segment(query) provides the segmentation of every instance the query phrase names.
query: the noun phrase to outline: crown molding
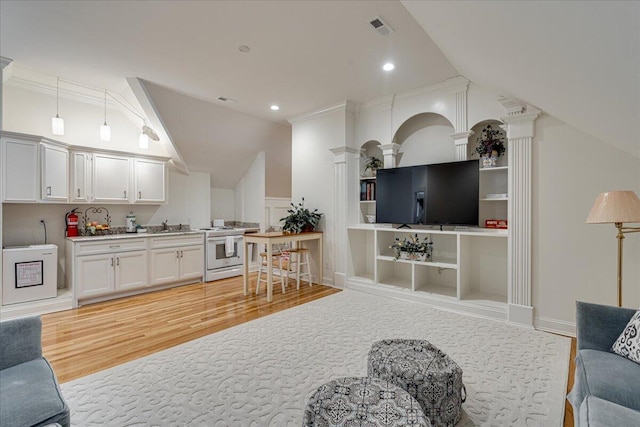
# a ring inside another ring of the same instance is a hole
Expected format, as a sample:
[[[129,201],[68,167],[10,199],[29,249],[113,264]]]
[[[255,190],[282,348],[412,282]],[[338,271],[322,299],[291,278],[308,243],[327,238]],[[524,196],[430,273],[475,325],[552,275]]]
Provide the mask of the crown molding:
[[[300,115],[287,119],[288,122],[293,125],[301,122],[314,119],[337,112],[348,112],[352,113],[357,114],[358,110],[358,105],[351,101],[346,100],[342,102],[331,106],[330,106],[314,111]]]

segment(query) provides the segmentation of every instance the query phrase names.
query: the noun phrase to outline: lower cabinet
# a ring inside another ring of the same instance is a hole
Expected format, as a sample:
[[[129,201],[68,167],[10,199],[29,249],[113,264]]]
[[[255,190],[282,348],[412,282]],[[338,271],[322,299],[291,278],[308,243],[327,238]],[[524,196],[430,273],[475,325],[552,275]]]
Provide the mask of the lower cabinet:
[[[194,236],[173,238],[167,237],[157,237],[151,239],[149,256],[150,260],[150,265],[149,272],[151,285],[159,285],[172,282],[195,281],[203,279],[204,270],[204,243],[203,236],[193,237]]]
[[[139,288],[147,286],[147,250],[142,250],[128,252],[81,256],[77,258],[78,287],[77,294],[78,299],[88,298],[116,292]]]
[[[69,287],[73,290],[75,303],[82,302],[93,302],[145,291],[155,286],[161,285],[194,283],[202,280],[204,275],[204,236],[201,232],[187,235],[99,240],[66,241],[66,257]]]

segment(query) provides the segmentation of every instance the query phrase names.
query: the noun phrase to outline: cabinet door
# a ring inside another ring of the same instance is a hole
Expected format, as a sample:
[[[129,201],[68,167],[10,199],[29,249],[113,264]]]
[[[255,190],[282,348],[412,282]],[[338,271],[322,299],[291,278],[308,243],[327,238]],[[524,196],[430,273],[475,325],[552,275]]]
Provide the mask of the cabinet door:
[[[71,152],[71,174],[70,198],[72,202],[91,202],[91,194],[90,190],[91,186],[91,156],[89,153],[79,152]]]
[[[204,256],[203,245],[198,246],[191,246],[180,248],[180,276],[181,280],[202,278],[204,271]]]
[[[3,138],[1,142],[2,154],[2,183],[3,201],[10,202],[37,202],[39,195],[38,142],[25,141],[9,138]]]
[[[165,162],[152,160],[140,159],[134,159],[134,168],[135,186],[134,201],[138,203],[164,203],[166,200],[166,169]]]
[[[78,288],[77,291],[77,298],[79,299],[107,294],[114,291],[114,256],[111,254],[102,254],[98,255],[92,255],[77,257],[76,263]]]
[[[49,201],[68,202],[69,176],[68,170],[69,168],[69,151],[65,148],[45,144],[41,144],[41,199]]]
[[[140,251],[117,253],[115,256],[115,287],[116,291],[139,288],[147,286],[147,253],[145,249]]]
[[[178,248],[165,248],[163,249],[153,249],[150,253],[150,281],[150,286],[180,281],[179,256],[180,253]]]
[[[130,158],[116,156],[105,154],[95,154],[93,162],[93,200],[97,202],[128,202],[130,195]]]

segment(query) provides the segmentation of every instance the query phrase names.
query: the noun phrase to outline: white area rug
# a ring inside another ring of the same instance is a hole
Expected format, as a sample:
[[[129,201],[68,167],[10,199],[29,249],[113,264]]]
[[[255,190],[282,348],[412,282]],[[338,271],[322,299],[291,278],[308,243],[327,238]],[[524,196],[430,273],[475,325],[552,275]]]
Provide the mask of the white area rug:
[[[416,304],[346,290],[337,294],[237,326],[202,338],[62,385],[63,393],[71,409],[72,424],[76,426],[106,425],[111,426],[300,426],[307,398],[323,383],[342,376],[366,376],[367,355],[372,342],[386,338],[407,338],[426,339],[447,353],[461,366],[468,396],[463,408],[465,414],[458,426],[481,425],[506,426],[562,426],[570,346],[569,339],[541,332],[514,327],[502,323],[455,314]]]

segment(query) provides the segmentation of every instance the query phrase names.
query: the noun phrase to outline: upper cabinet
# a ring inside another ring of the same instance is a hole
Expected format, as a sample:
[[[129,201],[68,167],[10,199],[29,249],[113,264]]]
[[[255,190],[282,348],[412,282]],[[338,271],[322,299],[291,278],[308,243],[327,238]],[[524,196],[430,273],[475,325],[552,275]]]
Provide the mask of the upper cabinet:
[[[134,201],[137,203],[164,203],[166,200],[166,163],[162,161],[143,159],[134,159]]]
[[[72,146],[35,136],[3,131],[1,141],[0,159],[2,179],[2,201],[16,203],[35,203],[39,202],[68,203],[95,203],[126,204],[130,203],[161,204],[167,201],[167,159],[158,157],[145,158],[124,153],[100,151]]]
[[[20,202],[25,203],[38,201],[40,188],[38,168],[38,142],[30,140],[22,140],[17,138],[3,137],[1,143],[2,163],[2,200],[5,202]]]
[[[100,202],[115,202],[128,203],[130,199],[130,158],[106,154],[97,153],[93,155],[93,201]]]
[[[92,154],[85,152],[72,152],[70,169],[71,175],[70,198],[71,202],[86,203],[92,200],[91,184],[92,182]]]
[[[68,202],[69,184],[69,152],[67,148],[45,143],[40,143],[41,167],[41,200],[46,201],[52,201],[64,203]]]

